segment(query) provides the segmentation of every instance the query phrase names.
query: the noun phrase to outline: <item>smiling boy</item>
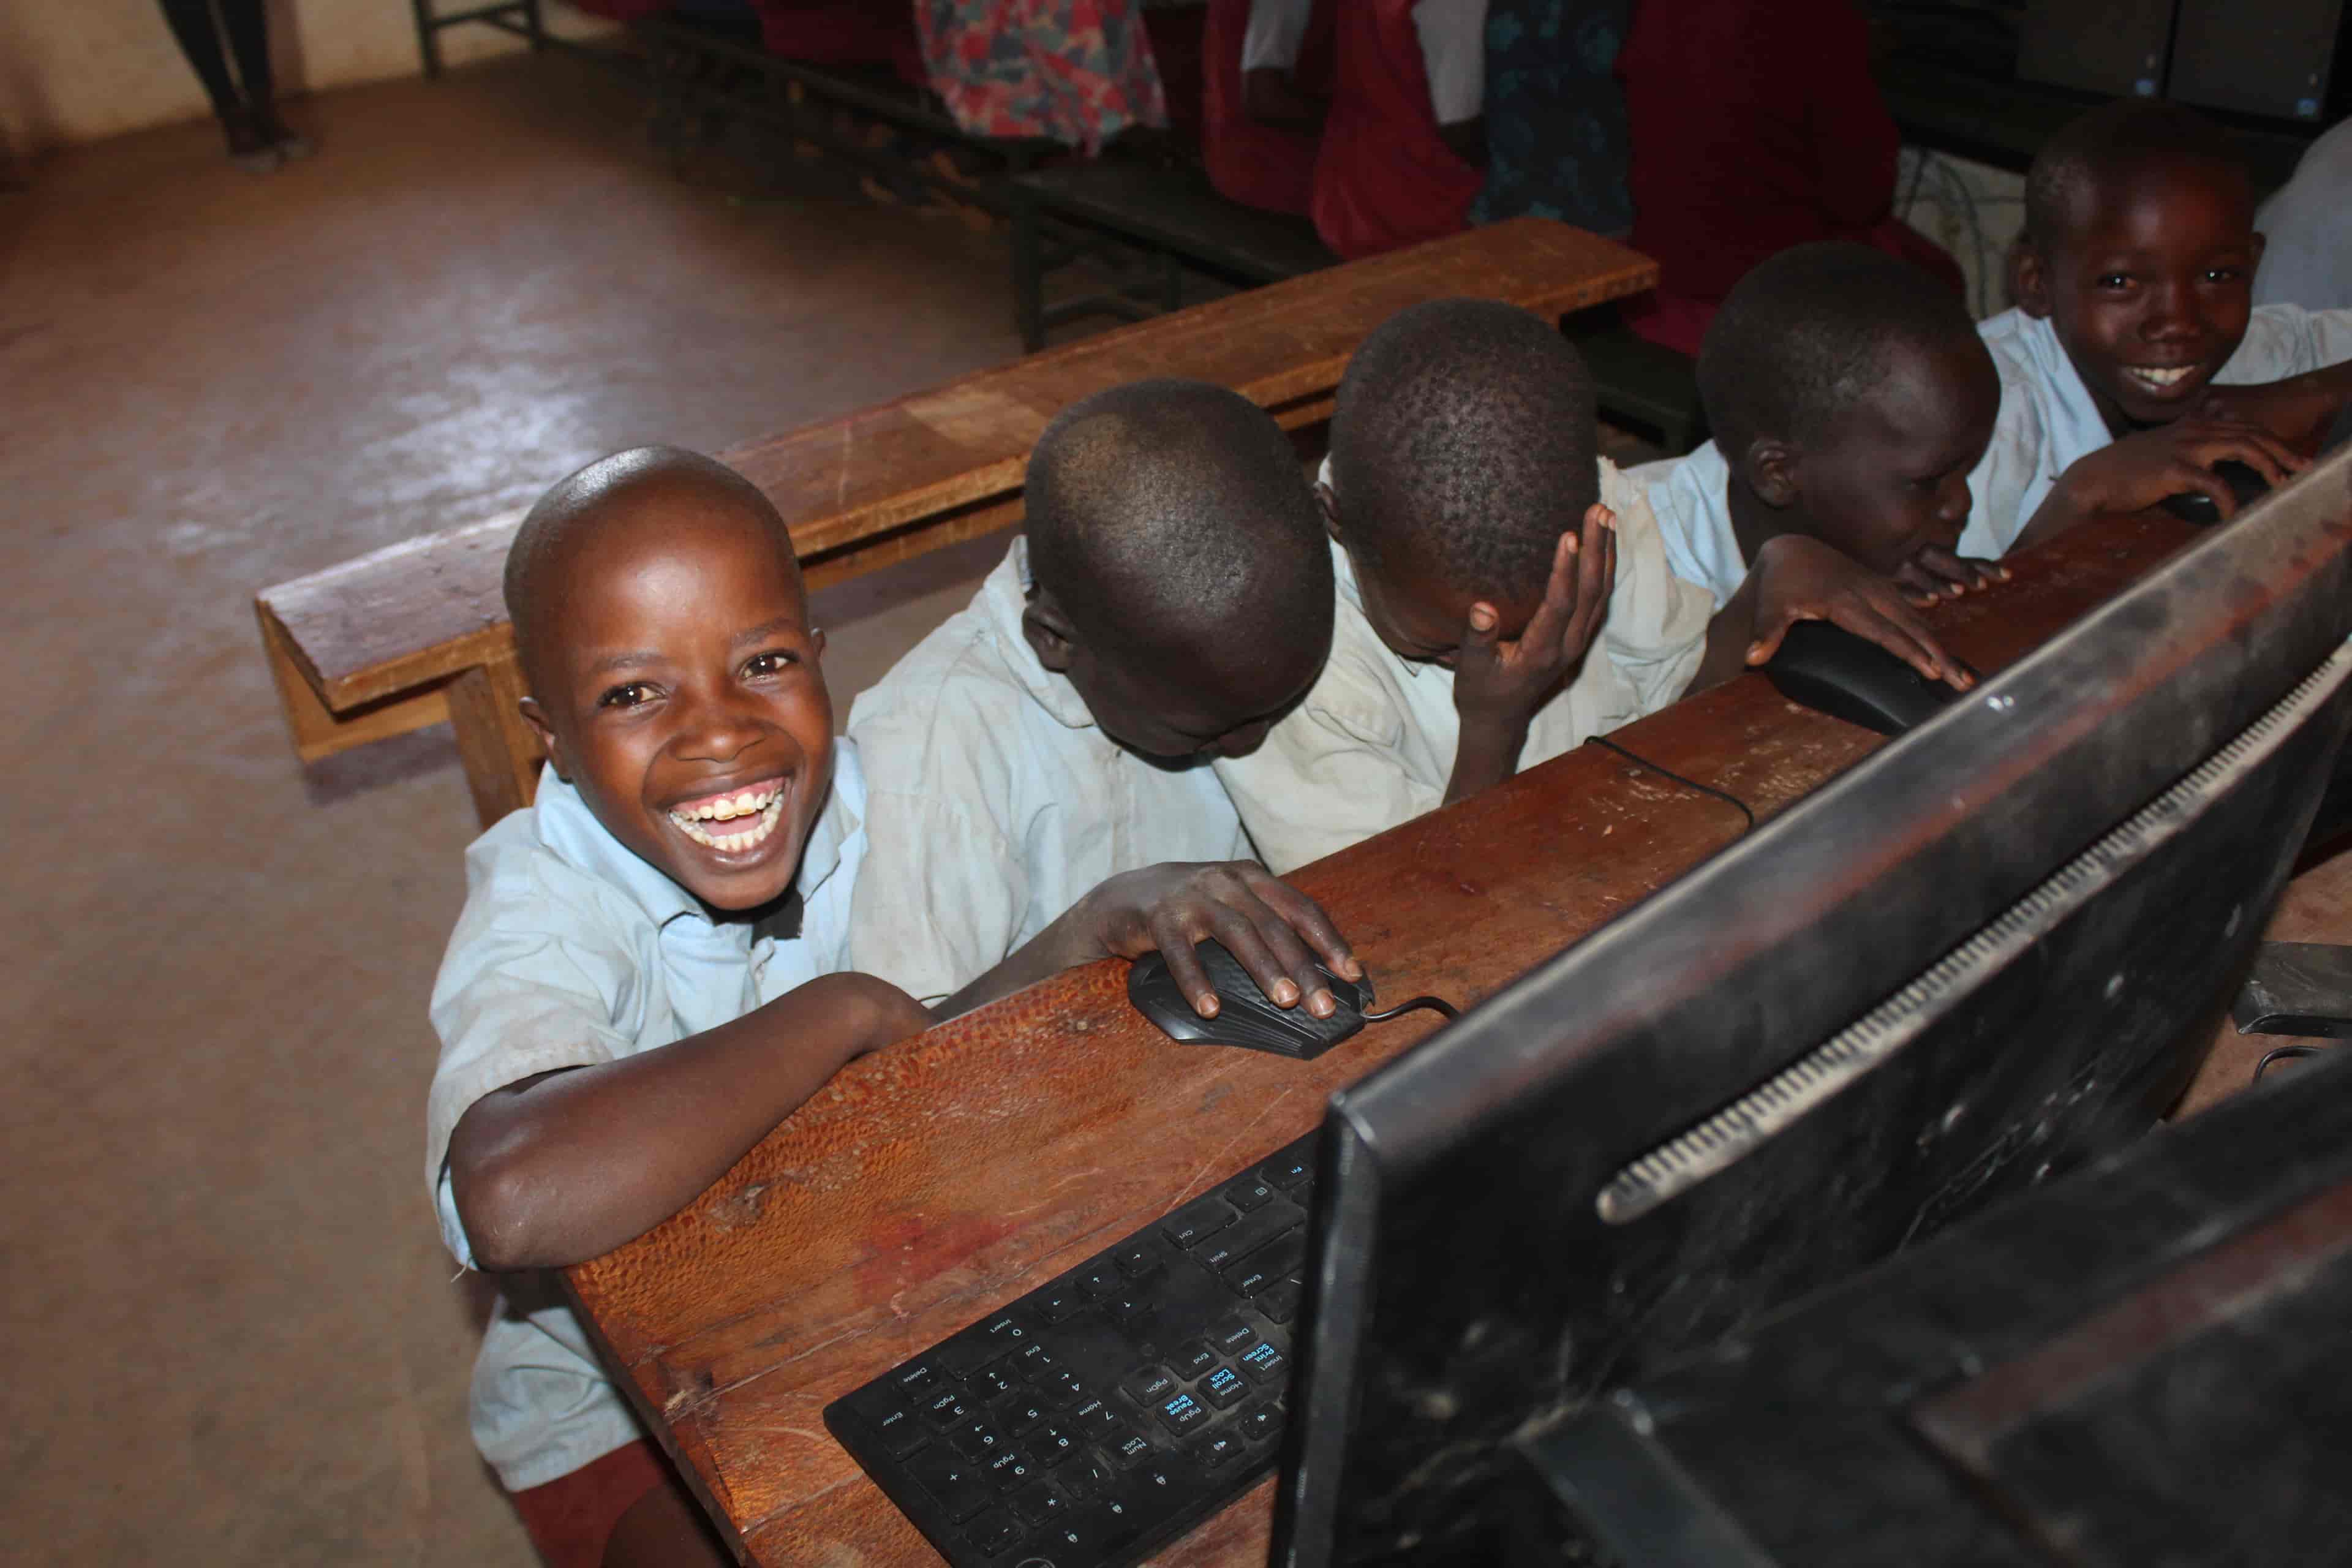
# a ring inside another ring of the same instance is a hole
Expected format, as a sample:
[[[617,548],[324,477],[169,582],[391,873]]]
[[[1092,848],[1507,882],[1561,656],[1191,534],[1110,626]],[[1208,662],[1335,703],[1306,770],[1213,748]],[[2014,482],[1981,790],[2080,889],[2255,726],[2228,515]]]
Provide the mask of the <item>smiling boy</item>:
[[[787,531],[759,489],[709,458],[656,447],[609,457],[556,485],[524,521],[507,564],[506,595],[530,694],[523,706],[549,756],[536,803],[495,825],[467,851],[467,895],[431,1002],[443,1049],[428,1099],[428,1181],[446,1243],[462,1263],[508,1274],[475,1371],[473,1432],[547,1561],[558,1564],[724,1562],[696,1506],[647,1440],[542,1271],[586,1260],[632,1239],[682,1208],[850,1059],[923,1029],[930,1016],[896,985],[847,968],[849,909],[866,860],[866,784],[854,745],[833,739],[833,710]],[[1255,868],[1156,867],[1112,879],[973,988],[976,997],[1110,952],[1129,956],[1244,926],[1255,936],[1254,975],[1270,988],[1306,967],[1269,961],[1316,951],[1341,973],[1360,973],[1318,908]],[[1198,1007],[1214,1009],[1204,980],[1188,988]]]
[[[2352,392],[2352,313],[2252,303],[2252,279],[2263,248],[2246,174],[2214,125],[2179,105],[2131,99],[2094,110],[2060,130],[2037,156],[2026,180],[2026,222],[2013,271],[2017,305],[1980,327],[2003,380],[2001,407],[1990,449],[1969,482],[1976,502],[1962,550],[1989,557],[2053,534],[2095,512],[2138,510],[2186,490],[2209,494],[2226,519],[2236,501],[2211,465],[2237,459],[2277,485],[2305,466],[2291,445],[2316,433]]]
[[[1792,247],[1753,268],[1728,293],[1702,342],[1696,375],[1713,438],[1685,458],[1640,466],[1627,477],[1645,486],[1675,575],[1708,588],[1719,607],[1733,599],[1768,540],[1790,533],[1816,538],[1921,599],[1961,592],[2003,574],[1955,553],[1970,510],[1968,478],[1990,442],[2001,390],[1993,364],[1959,299],[1929,274],[1870,247],[1831,241]]]

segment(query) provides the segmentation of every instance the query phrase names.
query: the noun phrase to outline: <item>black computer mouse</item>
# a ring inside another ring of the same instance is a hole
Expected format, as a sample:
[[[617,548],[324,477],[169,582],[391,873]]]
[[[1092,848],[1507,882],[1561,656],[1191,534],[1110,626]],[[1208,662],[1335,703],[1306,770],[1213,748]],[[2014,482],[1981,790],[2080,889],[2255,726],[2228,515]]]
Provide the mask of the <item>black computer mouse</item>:
[[[1311,1059],[1362,1029],[1365,1005],[1370,999],[1368,984],[1361,985],[1321,970],[1338,1005],[1329,1017],[1317,1018],[1302,1004],[1285,1010],[1267,999],[1246,970],[1221,943],[1212,940],[1199,942],[1194,950],[1221,1001],[1217,1017],[1201,1017],[1172,978],[1163,955],[1154,952],[1134,964],[1129,973],[1127,991],[1132,1005],[1168,1036],[1180,1043],[1220,1045],[1265,1051],[1301,1060]]]
[[[1808,620],[1790,626],[1776,653],[1762,670],[1788,700],[1887,735],[1895,735],[1933,716],[1962,694],[1946,682],[1927,679],[1891,652],[1830,622]]]
[[[2227,483],[2241,511],[2272,488],[2253,468],[2233,459],[2222,459],[2213,465],[2213,471]],[[2168,497],[2160,504],[2166,510],[2183,521],[2203,527],[2221,521],[2220,510],[2210,497],[2200,491],[2189,491]]]

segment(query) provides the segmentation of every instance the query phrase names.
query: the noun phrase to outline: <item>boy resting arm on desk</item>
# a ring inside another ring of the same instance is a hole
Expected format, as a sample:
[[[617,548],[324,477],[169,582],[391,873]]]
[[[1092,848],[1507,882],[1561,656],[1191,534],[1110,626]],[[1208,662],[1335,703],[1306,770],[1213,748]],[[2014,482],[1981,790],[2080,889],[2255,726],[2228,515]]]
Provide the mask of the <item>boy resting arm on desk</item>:
[[[1796,619],[1829,618],[1890,648],[1927,676],[1969,683],[1889,583],[1815,540],[1789,535],[1768,542],[1741,589],[1713,616],[1706,591],[1671,574],[1642,489],[1594,454],[1594,392],[1581,359],[1556,330],[1527,312],[1493,301],[1454,300],[1412,306],[1377,328],[1350,362],[1339,392],[1322,488],[1339,596],[1330,658],[1316,685],[1254,753],[1215,763],[1266,864],[1283,872],[1506,778],[1770,657]]]
[[[496,825],[468,852],[468,897],[436,984],[432,1014],[444,1047],[428,1101],[428,1177],[448,1245],[463,1262],[505,1271],[562,1267],[609,1251],[682,1208],[851,1058],[924,1028],[927,1012],[887,981],[845,971],[848,906],[866,858],[865,783],[853,745],[839,743],[787,530],[758,489],[712,460],[667,448],[608,458],[556,486],[524,521],[508,562],[507,596],[550,769],[535,805]],[[642,1535],[652,1561],[721,1561],[692,1502],[659,1463],[635,1465],[622,1487],[597,1468],[643,1435],[561,1300],[528,1274],[507,1287],[476,1366],[474,1434],[550,1560],[620,1563]],[[1044,931],[1018,958],[1037,971],[1102,955],[1228,931],[1232,889],[1192,868],[1124,878]],[[1258,903],[1242,913],[1268,946],[1304,946],[1280,917]],[[1290,894],[1328,959],[1347,960],[1318,910]],[[1262,986],[1289,978],[1263,961]]]
[[[2027,176],[2026,226],[2015,262],[2016,306],[1981,326],[2004,381],[2001,408],[1990,450],[1971,479],[1977,506],[1964,548],[1988,557],[2050,536],[2095,513],[2140,510],[2184,491],[2209,494],[2224,519],[2233,514],[2236,499],[2211,467],[2224,458],[2244,463],[2275,487],[2305,466],[2292,447],[2316,435],[2352,394],[2352,312],[2252,304],[2252,279],[2263,252],[2248,178],[2217,128],[2191,110],[2133,99],[2095,110],[2059,131],[2037,156]]]

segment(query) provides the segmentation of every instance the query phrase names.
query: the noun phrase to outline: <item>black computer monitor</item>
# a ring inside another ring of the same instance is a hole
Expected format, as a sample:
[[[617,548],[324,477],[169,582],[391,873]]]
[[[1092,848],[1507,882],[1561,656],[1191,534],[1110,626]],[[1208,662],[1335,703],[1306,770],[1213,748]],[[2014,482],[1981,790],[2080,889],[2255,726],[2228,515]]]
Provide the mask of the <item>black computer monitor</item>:
[[[1326,1123],[1307,1318],[1276,1515],[1275,1561],[1287,1564],[1478,1561],[1500,1444],[1966,1214],[2141,1132],[2184,1087],[2284,886],[2352,712],[2352,450],[2329,458],[2022,661],[1331,1101]]]

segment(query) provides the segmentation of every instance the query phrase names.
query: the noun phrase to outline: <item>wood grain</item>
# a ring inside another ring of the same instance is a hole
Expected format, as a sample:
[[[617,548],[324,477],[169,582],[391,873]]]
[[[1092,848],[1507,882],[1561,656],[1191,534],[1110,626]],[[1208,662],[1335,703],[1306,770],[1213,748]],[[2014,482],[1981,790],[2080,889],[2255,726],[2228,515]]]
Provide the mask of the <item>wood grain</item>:
[[[1313,1063],[1171,1043],[1126,1005],[1123,963],[1110,960],[1066,973],[846,1069],[688,1209],[628,1247],[569,1272],[577,1302],[648,1417],[761,1565],[930,1562],[929,1549],[822,1427],[823,1405],[1317,1125],[1328,1093],[1402,1051],[1436,1024],[1423,1014],[1375,1027]],[[1334,913],[1388,998],[1427,992],[1474,1004],[1729,843],[1743,830],[1737,810],[1590,746],[1303,869],[1294,879]],[[1882,745],[1878,736],[1784,701],[1760,676],[1746,676],[1621,731],[1614,738],[1643,757],[1740,796],[1764,818]],[[2159,516],[2106,520],[2012,563],[2015,581],[1930,613],[1954,650],[1989,673],[2004,666],[2155,565],[2192,533]],[[1185,1565],[1264,1562],[1271,1485],[1259,1488],[1156,1561]]]

